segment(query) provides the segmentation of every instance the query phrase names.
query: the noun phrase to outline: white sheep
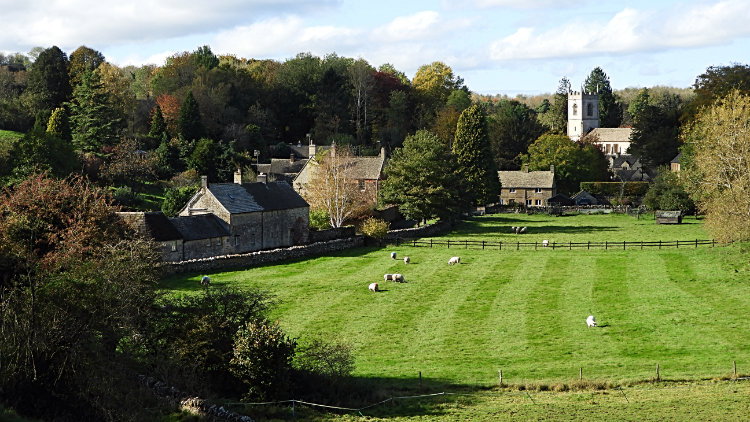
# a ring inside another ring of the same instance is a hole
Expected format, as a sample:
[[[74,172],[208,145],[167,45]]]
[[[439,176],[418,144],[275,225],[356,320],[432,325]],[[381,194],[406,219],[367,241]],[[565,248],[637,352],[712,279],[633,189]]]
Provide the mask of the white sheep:
[[[549,241],[547,240],[543,240],[542,245],[543,243],[543,247],[547,247],[549,243]]]
[[[403,275],[399,274],[393,274],[392,280],[395,282],[405,282]]]
[[[393,280],[393,274],[385,274],[384,276],[384,280],[386,281]]]
[[[593,315],[590,315],[586,320],[587,326],[590,327],[597,327],[597,324]]]
[[[379,291],[378,284],[376,283],[371,283],[369,286],[369,290],[373,292],[377,292]]]
[[[396,258],[396,252],[391,252],[391,259],[395,260]]]
[[[460,257],[459,257],[455,256],[457,257],[452,257],[448,262],[449,265],[458,264],[460,264]]]
[[[521,234],[523,234],[527,233],[527,227],[524,227],[519,230],[520,235]]]
[[[407,255],[404,259],[404,263],[407,264],[409,264],[410,260],[410,259]]]
[[[203,276],[200,282],[202,286],[207,287],[210,285],[210,277],[206,276]]]

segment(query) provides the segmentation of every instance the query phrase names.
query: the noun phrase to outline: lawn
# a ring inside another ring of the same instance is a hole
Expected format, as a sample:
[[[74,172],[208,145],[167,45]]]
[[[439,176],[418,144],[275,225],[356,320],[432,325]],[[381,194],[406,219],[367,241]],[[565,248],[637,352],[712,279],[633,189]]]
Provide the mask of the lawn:
[[[659,363],[662,378],[695,380],[728,374],[735,359],[741,372],[750,372],[750,286],[746,283],[748,267],[743,245],[661,250],[474,250],[401,247],[364,248],[244,270],[211,274],[213,285],[227,284],[269,290],[280,302],[273,314],[292,337],[335,336],[351,344],[357,357],[356,376],[398,385],[414,385],[420,370],[428,385],[494,385],[501,369],[506,383],[545,382],[570,382],[583,367],[584,378],[618,383],[650,379]],[[455,239],[517,239],[507,227],[521,225],[531,229],[524,239],[568,241],[615,241],[708,239],[700,223],[690,218],[681,226],[657,226],[654,221],[611,215],[560,217],[515,215],[485,216],[463,223],[445,236]],[[174,276],[163,280],[164,287],[184,292],[197,291],[201,274]],[[366,285],[382,281],[383,273],[403,273],[407,283],[382,285],[383,293],[369,293]],[[409,265],[388,258],[391,251],[412,257]],[[595,315],[600,326],[588,329],[584,321],[589,314]],[[447,266],[449,257],[461,255],[461,265]]]

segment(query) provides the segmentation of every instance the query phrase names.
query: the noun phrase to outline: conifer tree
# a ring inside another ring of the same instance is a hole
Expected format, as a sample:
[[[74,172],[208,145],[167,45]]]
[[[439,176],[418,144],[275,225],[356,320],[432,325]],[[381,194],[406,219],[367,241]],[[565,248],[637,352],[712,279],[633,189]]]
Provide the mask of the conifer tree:
[[[54,46],[42,51],[37,58],[28,74],[28,86],[27,93],[30,97],[34,113],[40,110],[51,110],[58,107],[64,102],[69,100],[71,93],[71,87],[68,75],[68,69],[69,63],[67,55],[57,47]]]
[[[162,139],[163,136],[166,132],[166,123],[161,110],[161,108],[158,104],[155,106],[155,110],[150,129],[149,134],[150,137],[158,139]]]
[[[490,149],[485,117],[479,106],[473,105],[464,111],[458,121],[455,139],[453,146],[453,152],[458,163],[459,173],[465,182],[472,200],[478,205],[484,205],[496,201],[500,193],[500,184],[496,167]]]
[[[115,144],[117,132],[116,128],[120,119],[115,118],[115,112],[109,101],[109,94],[103,90],[100,81],[94,72],[88,71],[83,74],[80,84],[74,90],[73,99],[68,105],[71,112],[70,119],[72,123],[72,140],[78,150],[98,154],[102,154],[102,147]]]
[[[68,142],[72,141],[72,137],[69,119],[65,108],[61,107],[55,109],[50,116],[46,129],[47,132],[61,140]]]
[[[197,140],[202,138],[205,134],[205,129],[201,117],[198,104],[191,91],[189,91],[183,102],[180,111],[178,122],[178,131],[186,140]]]
[[[584,85],[584,89],[588,92],[598,92],[599,96],[599,115],[600,127],[605,128],[618,128],[622,120],[622,107],[615,96],[610,85],[609,77],[606,74],[600,67],[596,67],[585,80]]]

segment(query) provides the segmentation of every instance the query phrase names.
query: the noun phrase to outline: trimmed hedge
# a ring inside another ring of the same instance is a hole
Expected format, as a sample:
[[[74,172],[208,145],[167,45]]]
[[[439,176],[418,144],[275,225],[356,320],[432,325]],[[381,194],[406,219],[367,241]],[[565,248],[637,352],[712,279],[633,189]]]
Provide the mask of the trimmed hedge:
[[[580,189],[594,195],[619,196],[621,191],[622,183],[620,182],[580,182]],[[645,196],[649,188],[649,182],[625,182],[624,196]]]

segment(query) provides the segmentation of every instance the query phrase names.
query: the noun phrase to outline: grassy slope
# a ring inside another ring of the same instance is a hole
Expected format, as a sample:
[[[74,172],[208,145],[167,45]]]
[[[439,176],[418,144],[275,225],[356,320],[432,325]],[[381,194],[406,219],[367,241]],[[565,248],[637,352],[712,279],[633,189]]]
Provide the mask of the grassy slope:
[[[411,380],[421,371],[426,378],[457,383],[492,384],[501,368],[507,382],[571,380],[583,366],[587,378],[611,381],[649,379],[657,362],[661,365],[662,377],[695,379],[725,374],[733,361],[750,362],[750,318],[750,286],[745,285],[745,268],[737,260],[737,249],[728,248],[633,251],[493,251],[416,248],[365,248],[316,258],[211,275],[213,282],[268,289],[282,301],[274,314],[291,335],[333,334],[352,343],[358,356],[357,376]],[[665,227],[623,216],[582,216],[555,219],[555,231],[527,236],[556,236],[562,241],[578,236],[617,240],[708,238],[699,224]],[[493,218],[493,226],[517,225],[494,215],[463,225],[448,236],[459,238],[474,236],[478,225],[482,238],[512,236],[490,232],[484,222]],[[385,293],[369,294],[367,284],[382,281],[382,273],[403,272],[408,283],[384,285]],[[165,279],[165,286],[188,291],[197,287],[199,274]],[[530,227],[543,227],[545,216],[511,216]],[[410,266],[387,258],[390,251],[413,258]],[[588,330],[584,321],[588,314],[596,315],[601,327]],[[463,258],[460,266],[447,266],[447,259],[456,254]]]

